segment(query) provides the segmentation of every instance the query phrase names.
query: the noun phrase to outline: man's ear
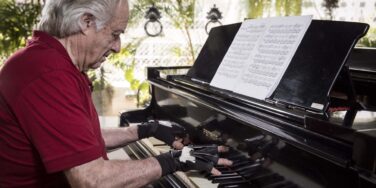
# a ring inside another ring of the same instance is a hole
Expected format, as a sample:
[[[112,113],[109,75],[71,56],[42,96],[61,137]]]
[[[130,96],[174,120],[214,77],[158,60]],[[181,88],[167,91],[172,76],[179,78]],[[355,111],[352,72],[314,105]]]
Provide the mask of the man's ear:
[[[92,14],[88,13],[84,13],[80,18],[80,23],[81,23],[80,25],[82,33],[84,34],[91,29],[96,29],[95,17]]]

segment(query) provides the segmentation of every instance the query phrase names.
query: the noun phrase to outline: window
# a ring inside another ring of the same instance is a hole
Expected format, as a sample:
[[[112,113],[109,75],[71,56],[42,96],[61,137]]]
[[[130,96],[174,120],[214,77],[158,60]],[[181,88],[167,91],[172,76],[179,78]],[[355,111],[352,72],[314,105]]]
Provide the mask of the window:
[[[303,7],[310,8],[308,7],[313,7],[314,6],[312,2],[303,2]]]

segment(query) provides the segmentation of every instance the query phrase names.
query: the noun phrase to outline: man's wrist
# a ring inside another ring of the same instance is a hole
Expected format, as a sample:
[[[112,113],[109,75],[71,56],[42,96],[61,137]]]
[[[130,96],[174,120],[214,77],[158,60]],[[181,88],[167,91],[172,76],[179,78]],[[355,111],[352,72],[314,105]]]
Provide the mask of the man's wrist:
[[[138,138],[140,139],[147,138],[153,136],[153,135],[155,132],[157,128],[157,125],[153,122],[146,122],[141,124],[140,124],[136,127],[138,127],[137,134],[138,132]]]
[[[176,159],[172,157],[171,151],[159,155],[155,157],[159,163],[161,167],[162,173],[162,177],[168,174],[174,173],[174,172],[178,170],[178,165]]]

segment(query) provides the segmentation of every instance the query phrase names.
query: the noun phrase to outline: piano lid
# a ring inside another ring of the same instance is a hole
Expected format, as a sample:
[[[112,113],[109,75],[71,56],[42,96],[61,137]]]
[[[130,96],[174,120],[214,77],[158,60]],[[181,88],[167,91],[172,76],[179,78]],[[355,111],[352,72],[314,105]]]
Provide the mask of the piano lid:
[[[314,20],[308,29],[290,64],[281,80],[272,97],[273,100],[290,104],[291,105],[298,106],[315,111],[325,111],[329,104],[329,94],[350,53],[358,40],[367,33],[369,25],[362,23]]]
[[[219,66],[234,38],[237,32],[240,27],[241,23],[234,24],[228,25],[212,28],[207,39],[198,56],[193,66],[189,71],[187,75],[192,78],[205,82],[210,83],[216,72]]]
[[[325,112],[329,104],[329,94],[341,70],[358,39],[365,35],[369,27],[369,24],[350,22],[313,20],[307,31],[282,79],[270,99],[291,106],[296,106],[313,111],[321,112]],[[187,76],[194,79],[210,83],[239,28],[241,23],[227,25],[214,28],[210,31],[209,36],[195,62],[189,71]]]
[[[362,71],[364,71],[376,73],[376,48],[355,48],[352,52],[346,64],[347,65],[348,65],[351,70]]]

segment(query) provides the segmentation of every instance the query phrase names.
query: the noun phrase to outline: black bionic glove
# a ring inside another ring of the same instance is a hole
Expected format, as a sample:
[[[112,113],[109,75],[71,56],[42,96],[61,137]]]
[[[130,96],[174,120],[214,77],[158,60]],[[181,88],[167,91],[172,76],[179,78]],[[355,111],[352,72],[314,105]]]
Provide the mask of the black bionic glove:
[[[166,153],[164,153],[156,157],[162,169],[162,176],[172,173],[176,171],[181,171],[196,170],[205,171],[210,173],[213,168],[218,162],[219,159],[217,145],[206,145],[204,146],[186,146],[181,150],[172,150]]]
[[[185,137],[186,132],[184,128],[180,125],[176,123],[168,121],[149,121],[138,125],[138,135],[139,139],[147,138],[152,136],[162,141],[171,146],[175,140],[176,136],[181,138]]]

